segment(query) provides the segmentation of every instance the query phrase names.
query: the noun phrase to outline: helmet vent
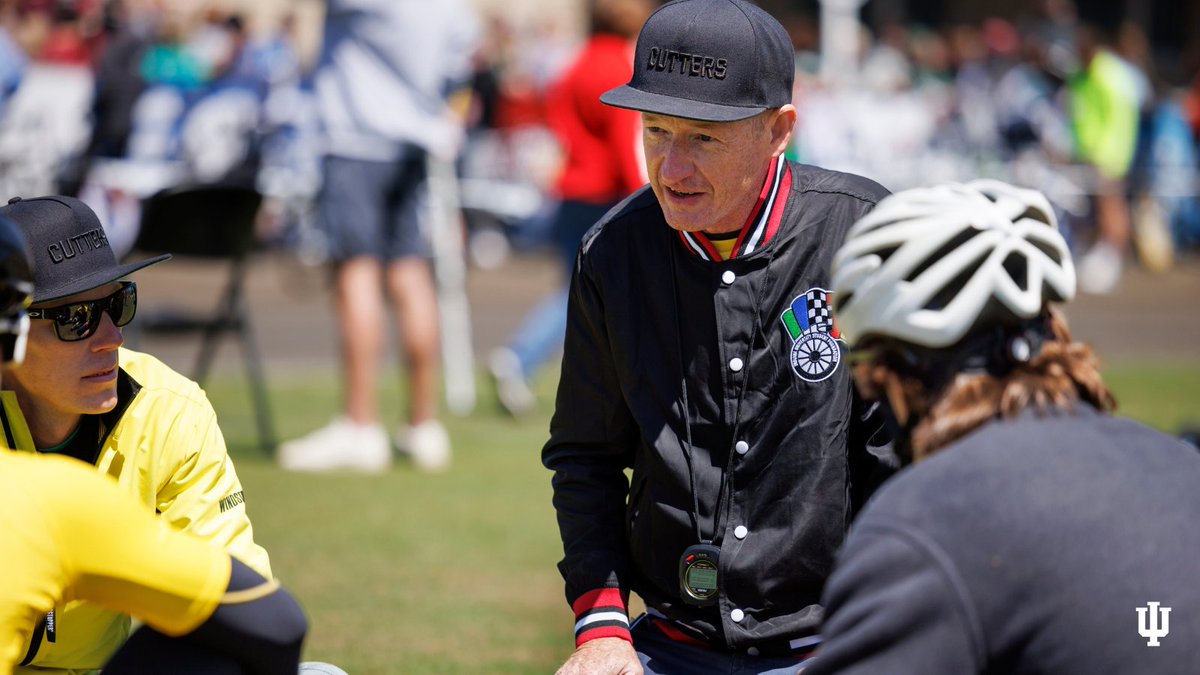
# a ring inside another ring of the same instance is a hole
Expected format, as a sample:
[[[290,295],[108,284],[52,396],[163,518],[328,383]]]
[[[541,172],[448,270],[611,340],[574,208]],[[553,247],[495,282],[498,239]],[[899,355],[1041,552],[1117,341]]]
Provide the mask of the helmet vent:
[[[1050,225],[1051,221],[1048,215],[1040,209],[1030,206],[1013,222],[1018,222],[1023,219],[1030,219]]]
[[[885,263],[899,248],[898,244],[897,246],[891,246],[880,249],[873,253],[880,258],[880,264]]]
[[[923,309],[937,311],[944,309],[957,296],[959,292],[975,274],[989,256],[991,252],[985,251],[968,265],[957,275],[949,281],[925,304]]]
[[[1014,251],[1010,253],[1005,259],[1003,263],[1004,268],[1008,274],[1022,291],[1028,290],[1028,266],[1026,257]]]
[[[980,233],[980,229],[973,227],[966,227],[953,238],[927,257],[921,264],[917,266],[905,277],[905,281],[913,281],[934,264],[954,251]]]
[[[1063,263],[1062,255],[1059,249],[1052,246],[1049,243],[1038,238],[1031,238],[1026,240],[1043,253],[1057,266],[1061,266]]]

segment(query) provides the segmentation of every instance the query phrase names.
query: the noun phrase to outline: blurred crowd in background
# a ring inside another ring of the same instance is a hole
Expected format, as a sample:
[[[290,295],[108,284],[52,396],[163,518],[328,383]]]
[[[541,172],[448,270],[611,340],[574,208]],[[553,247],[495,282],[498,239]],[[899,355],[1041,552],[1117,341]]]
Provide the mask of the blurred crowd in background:
[[[848,81],[829,81],[821,76],[821,56],[811,47],[797,49],[799,111],[794,153],[803,161],[871,176],[893,191],[935,182],[990,177],[1043,190],[1055,205],[1078,260],[1082,289],[1094,293],[1109,293],[1119,281],[1122,264],[1132,249],[1141,263],[1157,273],[1172,269],[1176,255],[1200,244],[1196,142],[1200,126],[1200,82],[1193,53],[1190,67],[1178,51],[1156,61],[1145,30],[1134,21],[1086,16],[1067,0],[1044,0],[1036,13],[1011,18],[989,17],[976,24],[945,25],[936,29],[890,22],[861,37],[857,73]]]
[[[1083,290],[1102,294],[1118,286],[1122,265],[1139,264],[1163,273],[1200,244],[1200,214],[1197,139],[1200,132],[1200,55],[1175,55],[1165,68],[1143,27],[1131,21],[1092,22],[1067,0],[1044,0],[1025,14],[938,25],[892,22],[859,25],[855,71],[831,77],[822,67],[819,12],[797,12],[785,19],[797,48],[796,104],[800,113],[791,153],[797,160],[868,175],[893,190],[941,181],[993,177],[1040,188],[1055,202],[1079,262]],[[133,248],[142,198],[180,182],[253,184],[266,198],[259,228],[264,245],[283,247],[310,262],[322,261],[322,238],[312,223],[311,207],[321,181],[318,123],[307,78],[312,52],[298,41],[295,14],[251,31],[245,18],[221,3],[179,12],[170,1],[70,0],[0,0],[0,184],[5,195],[76,194],[97,210],[117,251]],[[586,36],[565,16],[516,25],[502,13],[484,14],[470,103],[456,160],[473,264],[498,265],[512,249],[534,249],[548,241],[555,199],[552,187],[562,155],[545,123],[544,95]]]

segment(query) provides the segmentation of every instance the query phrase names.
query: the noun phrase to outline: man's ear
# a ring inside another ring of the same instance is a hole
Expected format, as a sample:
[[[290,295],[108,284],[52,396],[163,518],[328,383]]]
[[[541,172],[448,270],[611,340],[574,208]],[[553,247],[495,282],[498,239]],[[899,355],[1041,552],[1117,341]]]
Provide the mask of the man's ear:
[[[775,110],[770,122],[771,142],[773,150],[773,158],[783,155],[787,148],[798,116],[796,109],[793,104],[787,104]]]

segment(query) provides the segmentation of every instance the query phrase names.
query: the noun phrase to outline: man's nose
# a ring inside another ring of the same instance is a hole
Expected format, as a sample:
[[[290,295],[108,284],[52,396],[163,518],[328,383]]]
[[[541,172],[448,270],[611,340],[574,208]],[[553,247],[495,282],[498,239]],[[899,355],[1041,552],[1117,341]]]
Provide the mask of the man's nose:
[[[117,349],[123,345],[123,332],[118,328],[108,312],[103,312],[95,334],[90,339],[90,346],[95,351],[100,351]]]
[[[663,179],[669,182],[674,182],[686,179],[694,172],[694,161],[686,147],[678,143],[671,143],[666,149],[660,171]]]

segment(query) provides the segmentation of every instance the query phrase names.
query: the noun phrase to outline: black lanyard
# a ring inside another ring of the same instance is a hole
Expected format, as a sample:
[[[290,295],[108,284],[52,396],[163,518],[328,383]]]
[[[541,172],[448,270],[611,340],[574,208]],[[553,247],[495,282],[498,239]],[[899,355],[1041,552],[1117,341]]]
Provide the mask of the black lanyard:
[[[718,538],[721,531],[720,526],[729,490],[729,477],[735,452],[734,447],[739,437],[741,421],[740,409],[748,386],[750,370],[750,352],[746,352],[745,373],[735,404],[733,433],[731,437],[726,466],[721,475],[721,482],[714,516],[713,539],[705,539],[699,524],[699,502],[692,456],[693,441],[691,428],[686,369],[683,359],[682,340],[682,327],[677,280],[676,242],[668,240],[670,250],[671,280],[678,365],[681,379],[682,413],[685,429],[686,442],[682,449],[688,469],[690,491],[693,503],[693,509],[690,515],[698,543],[709,543]],[[771,268],[776,246],[772,245],[768,249],[766,265],[763,272],[764,278],[759,285],[756,303],[751,309],[754,316],[749,345],[752,351],[755,338],[761,331],[761,307],[764,303],[766,292],[772,283]]]

